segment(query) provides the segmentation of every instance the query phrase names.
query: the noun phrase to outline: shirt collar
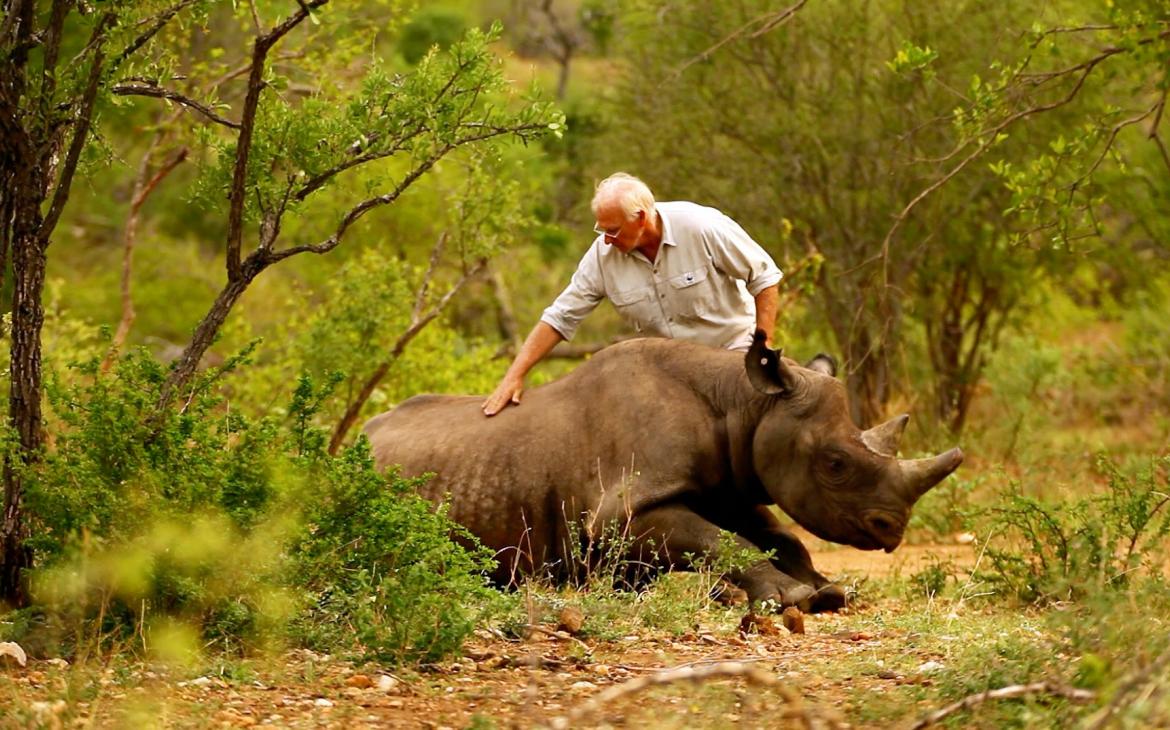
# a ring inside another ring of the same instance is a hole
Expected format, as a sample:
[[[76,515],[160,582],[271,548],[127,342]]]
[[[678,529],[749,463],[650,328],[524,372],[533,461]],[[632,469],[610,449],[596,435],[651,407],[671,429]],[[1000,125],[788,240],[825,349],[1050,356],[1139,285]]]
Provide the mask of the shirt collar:
[[[661,240],[661,244],[673,246],[677,245],[673,238],[671,225],[668,216],[656,204],[655,211],[661,219],[662,223]]]

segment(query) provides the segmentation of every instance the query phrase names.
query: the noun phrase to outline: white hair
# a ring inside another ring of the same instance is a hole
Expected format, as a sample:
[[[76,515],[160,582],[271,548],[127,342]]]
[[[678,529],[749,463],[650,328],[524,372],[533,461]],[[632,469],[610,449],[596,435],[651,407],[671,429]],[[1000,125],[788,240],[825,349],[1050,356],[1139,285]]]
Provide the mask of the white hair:
[[[595,217],[601,207],[610,202],[615,203],[620,207],[627,219],[633,219],[639,211],[646,211],[647,215],[653,213],[655,202],[654,197],[648,186],[638,178],[625,172],[617,172],[597,183],[591,207]]]

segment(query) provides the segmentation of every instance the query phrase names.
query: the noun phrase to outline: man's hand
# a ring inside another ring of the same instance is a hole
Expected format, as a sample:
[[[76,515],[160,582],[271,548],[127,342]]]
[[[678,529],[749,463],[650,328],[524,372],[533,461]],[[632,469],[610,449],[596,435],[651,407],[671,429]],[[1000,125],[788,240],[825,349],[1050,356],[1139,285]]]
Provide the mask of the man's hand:
[[[482,409],[486,416],[493,416],[510,404],[519,405],[524,383],[523,379],[506,374],[495,390],[483,404]]]

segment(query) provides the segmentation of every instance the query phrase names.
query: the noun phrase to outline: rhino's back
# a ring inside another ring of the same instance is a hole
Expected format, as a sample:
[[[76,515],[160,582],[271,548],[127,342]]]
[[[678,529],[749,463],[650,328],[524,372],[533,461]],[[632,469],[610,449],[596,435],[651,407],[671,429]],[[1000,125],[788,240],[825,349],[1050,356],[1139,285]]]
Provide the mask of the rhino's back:
[[[676,341],[644,340],[623,343],[608,349],[557,381],[526,391],[519,406],[510,406],[489,419],[481,411],[484,396],[419,395],[370,420],[363,429],[369,438],[379,468],[401,465],[407,477],[434,471],[436,475],[422,490],[431,499],[449,498],[453,517],[484,539],[500,521],[514,522],[520,513],[537,522],[564,518],[565,504],[573,511],[600,509],[637,473],[659,479],[660,485],[639,484],[639,494],[654,499],[647,489],[669,489],[701,472],[717,472],[719,458],[711,442],[711,417],[703,394],[665,371],[663,362],[678,366],[678,357],[696,357],[701,366],[726,359],[724,353]],[[688,362],[680,369],[692,371]]]

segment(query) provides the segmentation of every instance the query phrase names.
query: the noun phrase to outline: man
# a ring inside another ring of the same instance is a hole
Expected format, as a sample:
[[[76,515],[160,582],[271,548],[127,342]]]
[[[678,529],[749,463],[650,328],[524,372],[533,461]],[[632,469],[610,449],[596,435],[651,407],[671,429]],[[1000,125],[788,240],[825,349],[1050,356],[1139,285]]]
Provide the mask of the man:
[[[519,404],[526,374],[561,341],[571,339],[583,318],[606,296],[632,328],[643,335],[686,339],[717,347],[747,351],[756,328],[764,331],[770,345],[778,303],[778,283],[783,275],[769,255],[734,221],[716,209],[681,201],[656,203],[650,190],[641,180],[620,171],[598,183],[592,203],[597,236],[566,288],[545,312],[522,346],[498,387],[482,406],[485,415],[493,416],[509,404]]]

